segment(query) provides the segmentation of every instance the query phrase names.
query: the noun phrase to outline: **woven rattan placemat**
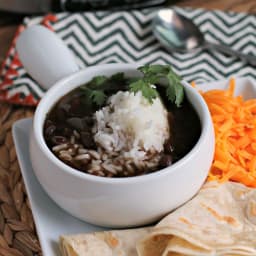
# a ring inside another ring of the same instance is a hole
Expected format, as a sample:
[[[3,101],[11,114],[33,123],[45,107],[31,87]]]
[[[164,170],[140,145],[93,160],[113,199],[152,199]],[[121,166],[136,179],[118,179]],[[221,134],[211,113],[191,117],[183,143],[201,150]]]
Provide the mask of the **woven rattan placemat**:
[[[37,237],[33,219],[23,181],[21,175],[13,141],[11,129],[14,122],[22,118],[31,117],[33,114],[33,109],[29,108],[19,108],[1,103],[0,114],[0,256],[26,256],[41,255],[41,248]]]

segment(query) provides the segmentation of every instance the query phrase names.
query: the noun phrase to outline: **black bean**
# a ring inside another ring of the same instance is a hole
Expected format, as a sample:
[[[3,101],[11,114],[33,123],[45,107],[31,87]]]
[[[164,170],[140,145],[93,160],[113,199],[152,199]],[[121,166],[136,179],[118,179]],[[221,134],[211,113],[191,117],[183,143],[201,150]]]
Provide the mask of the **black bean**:
[[[59,107],[66,113],[70,113],[69,112],[71,108],[70,104],[66,103],[65,104],[61,104]]]
[[[64,123],[58,122],[56,128],[56,133],[59,133],[57,134],[62,135],[62,132],[65,126],[62,124]]]
[[[82,119],[77,117],[74,117],[67,119],[67,122],[69,125],[70,126],[74,129],[76,129],[78,131],[82,131],[86,130],[84,131],[88,130],[88,128],[86,124],[87,123],[84,123]]]
[[[172,163],[172,156],[167,154],[164,154],[160,160],[160,164],[159,162],[160,167],[164,168],[165,167],[170,166]]]
[[[63,121],[69,116],[70,116],[71,107],[70,104],[62,102],[57,106],[56,110],[56,114],[57,118],[59,121]]]
[[[164,145],[164,151],[167,153],[171,153],[169,154],[173,153],[174,149],[173,145],[170,139],[166,141]]]
[[[53,121],[52,121],[49,119],[48,118],[45,122],[45,126],[44,126],[46,130],[49,126],[50,126],[54,124]]]
[[[54,125],[52,124],[48,126],[45,130],[45,136],[47,139],[51,138],[56,130],[57,127]]]
[[[92,149],[96,148],[96,145],[92,135],[90,132],[81,132],[81,138],[82,144],[83,144],[85,148]]]
[[[88,116],[84,117],[82,119],[85,124],[89,127],[92,127],[94,123],[93,118]]]
[[[79,111],[81,108],[81,102],[79,98],[78,97],[74,97],[70,103],[71,104],[70,111],[68,112],[74,113],[74,114],[78,112],[78,113],[81,111]]]
[[[73,134],[73,130],[67,127],[63,127],[62,130],[62,135],[67,136],[65,137],[69,137]]]
[[[61,122],[63,122],[66,118],[66,113],[63,109],[59,108],[57,108],[56,111],[56,119]]]
[[[67,138],[63,136],[54,136],[51,138],[51,142],[55,145],[60,145],[66,143],[67,143]]]

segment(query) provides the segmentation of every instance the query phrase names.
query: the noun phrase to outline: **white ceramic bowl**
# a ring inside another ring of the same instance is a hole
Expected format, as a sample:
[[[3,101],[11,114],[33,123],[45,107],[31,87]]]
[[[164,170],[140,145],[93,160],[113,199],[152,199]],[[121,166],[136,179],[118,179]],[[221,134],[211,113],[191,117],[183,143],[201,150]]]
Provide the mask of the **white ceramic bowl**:
[[[123,72],[128,76],[138,76],[137,66],[129,64],[111,64],[91,67],[68,76],[55,84],[45,95],[38,106],[34,115],[33,128],[30,141],[30,153],[32,165],[36,176],[43,188],[54,201],[62,208],[74,216],[85,221],[102,226],[123,227],[137,226],[151,223],[158,220],[165,215],[188,200],[196,194],[205,180],[212,162],[214,150],[214,133],[211,118],[206,104],[198,92],[187,83],[183,82],[186,94],[199,116],[201,123],[202,130],[201,135],[197,143],[191,151],[183,158],[169,167],[143,176],[124,178],[109,178],[99,177],[83,173],[72,168],[64,163],[55,156],[46,145],[43,135],[43,127],[47,114],[59,99],[75,88],[85,83],[98,75],[104,75],[108,76],[118,72]],[[27,40],[20,40],[18,50],[22,49],[22,43]],[[40,75],[41,79],[45,76]]]
[[[161,217],[190,199],[199,189],[203,183],[206,177],[212,161],[214,148],[214,137],[210,114],[204,101],[197,91],[190,86],[184,83],[186,93],[190,101],[196,110],[200,118],[202,127],[202,132],[198,142],[192,150],[183,158],[171,166],[159,171],[149,174],[137,177],[125,178],[106,178],[98,177],[80,172],[66,165],[53,154],[46,145],[43,135],[43,126],[47,114],[58,100],[73,89],[98,75],[111,75],[117,72],[124,72],[130,76],[138,76],[135,65],[117,64],[90,67],[73,75],[59,82],[52,88],[47,93],[40,103],[35,113],[33,125],[33,130],[30,143],[30,153],[33,168],[38,179],[41,184],[50,197],[61,207],[73,215],[81,219],[97,225],[122,227],[127,226],[133,226],[147,224],[157,220]]]

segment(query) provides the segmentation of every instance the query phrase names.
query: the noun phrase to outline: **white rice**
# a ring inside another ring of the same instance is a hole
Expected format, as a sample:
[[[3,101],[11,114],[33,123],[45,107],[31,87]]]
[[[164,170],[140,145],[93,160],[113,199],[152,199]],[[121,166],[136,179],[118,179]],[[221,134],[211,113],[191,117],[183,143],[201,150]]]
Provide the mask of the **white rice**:
[[[93,129],[94,139],[98,147],[100,147],[109,158],[113,157],[113,152],[118,152],[119,157],[126,159],[132,159],[132,162],[136,164],[137,162],[147,160],[149,154],[152,158],[152,153],[157,155],[164,150],[164,143],[169,137],[169,131],[168,114],[160,99],[158,98],[154,99],[152,105],[142,96],[141,92],[135,93],[119,91],[119,92],[109,98],[107,106],[103,108],[95,113],[95,125]],[[155,163],[156,166],[159,163]]]

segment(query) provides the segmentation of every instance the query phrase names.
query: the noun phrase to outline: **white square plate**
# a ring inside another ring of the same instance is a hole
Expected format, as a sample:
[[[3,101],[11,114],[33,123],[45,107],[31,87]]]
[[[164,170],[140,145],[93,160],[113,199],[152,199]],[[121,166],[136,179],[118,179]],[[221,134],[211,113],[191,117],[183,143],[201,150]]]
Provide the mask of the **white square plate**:
[[[28,119],[23,119],[16,122],[13,127],[13,136],[17,155],[20,166],[26,189],[29,198],[34,219],[43,254],[45,256],[61,256],[58,246],[58,239],[61,234],[71,234],[89,232],[100,230],[102,230],[102,228],[94,226],[79,220],[67,213],[63,210],[51,200],[42,188],[34,174],[30,161],[29,151],[28,147],[29,143],[29,135],[32,125],[32,118],[26,118]]]
[[[64,211],[53,202],[42,189],[35,176],[30,161],[28,146],[29,142],[29,132],[31,129],[32,123],[32,119],[24,119],[16,122],[13,127],[13,136],[18,159],[25,184],[30,202],[37,230],[43,253],[46,256],[55,256],[60,255],[58,247],[58,240],[60,235],[65,234],[85,233],[88,232],[103,230],[103,228],[94,226],[73,217]],[[236,78],[236,94],[243,95],[246,99],[251,98],[256,98],[256,86],[250,79],[244,78]],[[223,89],[228,87],[228,81],[217,81],[209,83],[198,85],[197,88],[204,91],[212,89]]]

